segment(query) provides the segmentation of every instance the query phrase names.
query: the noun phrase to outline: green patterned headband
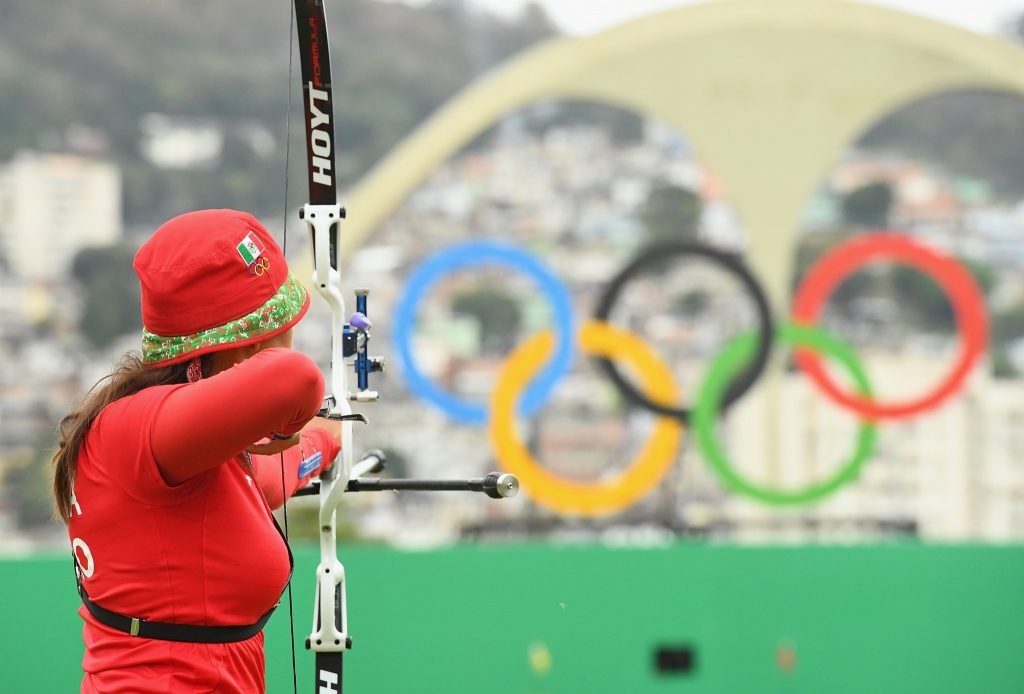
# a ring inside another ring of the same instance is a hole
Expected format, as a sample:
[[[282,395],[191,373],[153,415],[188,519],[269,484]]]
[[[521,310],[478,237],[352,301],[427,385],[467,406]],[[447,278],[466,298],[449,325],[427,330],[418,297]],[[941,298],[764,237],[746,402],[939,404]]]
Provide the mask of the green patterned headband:
[[[216,351],[219,345],[250,344],[277,334],[296,322],[304,312],[307,304],[307,293],[301,282],[290,273],[287,279],[270,299],[254,311],[225,325],[208,329],[191,335],[165,337],[143,330],[142,360],[148,365],[163,365],[179,362],[187,355],[195,355]]]

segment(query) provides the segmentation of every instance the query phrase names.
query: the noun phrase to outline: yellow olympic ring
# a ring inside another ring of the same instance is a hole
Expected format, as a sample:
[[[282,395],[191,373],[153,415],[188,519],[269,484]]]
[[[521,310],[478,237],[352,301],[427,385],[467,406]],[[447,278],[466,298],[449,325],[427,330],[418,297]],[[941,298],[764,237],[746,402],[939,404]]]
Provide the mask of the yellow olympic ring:
[[[270,267],[270,262],[268,258],[263,257],[256,261],[253,267],[252,272],[255,276],[262,276]]]
[[[535,336],[522,345],[508,358],[500,372],[491,400],[491,415],[488,434],[493,448],[503,469],[518,476],[523,487],[536,502],[550,509],[576,515],[593,516],[609,514],[629,507],[645,495],[662,479],[674,460],[682,434],[682,424],[673,417],[659,417],[648,441],[626,470],[613,479],[589,483],[565,479],[544,470],[518,438],[515,423],[515,411],[521,389],[533,377],[552,351],[554,342],[551,330]],[[588,321],[580,330],[580,344],[584,352],[612,358],[623,358],[633,367],[645,391],[652,400],[669,405],[678,401],[678,390],[671,371],[649,346],[632,334],[602,322]]]

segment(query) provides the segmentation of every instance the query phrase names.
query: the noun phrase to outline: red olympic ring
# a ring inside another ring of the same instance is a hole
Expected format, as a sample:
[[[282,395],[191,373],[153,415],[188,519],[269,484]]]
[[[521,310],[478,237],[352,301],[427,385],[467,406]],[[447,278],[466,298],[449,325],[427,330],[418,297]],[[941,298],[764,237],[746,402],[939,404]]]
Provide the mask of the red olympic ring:
[[[822,312],[828,297],[843,280],[872,260],[887,258],[906,264],[928,275],[945,291],[950,302],[961,339],[960,351],[952,369],[934,389],[915,399],[884,404],[841,390],[828,374],[820,356],[805,349],[794,350],[795,363],[835,402],[871,420],[907,418],[934,408],[961,388],[974,363],[987,346],[988,322],[982,293],[968,271],[956,260],[923,245],[909,236],[887,232],[874,232],[853,239],[833,249],[815,265],[797,290],[793,312],[794,322],[806,326],[813,326]]]

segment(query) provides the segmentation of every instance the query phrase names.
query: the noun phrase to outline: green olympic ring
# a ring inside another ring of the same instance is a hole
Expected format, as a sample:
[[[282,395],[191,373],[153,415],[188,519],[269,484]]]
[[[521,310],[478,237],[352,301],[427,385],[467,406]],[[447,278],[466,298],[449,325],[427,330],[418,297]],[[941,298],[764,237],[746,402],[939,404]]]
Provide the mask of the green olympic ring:
[[[830,478],[792,491],[782,490],[759,485],[749,481],[734,469],[715,437],[715,425],[725,392],[737,373],[743,369],[755,353],[757,335],[747,334],[738,337],[729,343],[713,361],[702,385],[693,416],[692,427],[706,459],[723,483],[734,491],[769,504],[790,505],[810,503],[822,499],[857,477],[862,466],[873,450],[876,438],[876,427],[873,421],[863,420],[859,430],[855,451],[848,461]],[[778,329],[776,337],[793,346],[806,347],[834,358],[850,372],[861,396],[871,399],[872,391],[866,374],[849,347],[840,341],[817,329],[788,323]]]

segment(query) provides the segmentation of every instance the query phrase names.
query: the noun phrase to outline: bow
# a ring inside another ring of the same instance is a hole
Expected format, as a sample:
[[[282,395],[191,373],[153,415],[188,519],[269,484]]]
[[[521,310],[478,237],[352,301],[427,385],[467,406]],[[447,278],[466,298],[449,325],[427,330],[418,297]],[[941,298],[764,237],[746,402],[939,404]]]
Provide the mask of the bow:
[[[515,497],[520,485],[513,475],[492,472],[482,478],[456,480],[384,479],[362,478],[363,474],[378,472],[384,467],[385,455],[374,449],[353,465],[352,421],[367,422],[362,415],[352,413],[351,402],[370,402],[378,400],[378,393],[369,389],[369,374],[383,370],[383,360],[367,354],[371,323],[367,317],[367,289],[356,289],[356,311],[346,321],[338,259],[340,225],[346,214],[337,197],[331,71],[323,0],[294,0],[303,88],[308,169],[309,202],[299,211],[313,238],[313,283],[332,309],[332,341],[330,371],[324,405],[316,416],[342,421],[341,454],[320,475],[320,481],[298,491],[295,495],[319,494],[320,560],[317,570],[312,630],[305,646],[315,653],[316,690],[321,694],[342,691],[342,658],[353,642],[347,631],[344,567],[338,559],[336,544],[336,510],[345,492],[400,490],[481,492],[494,499]],[[349,391],[349,367],[357,376],[357,390]],[[293,681],[295,664],[293,649]]]
[[[366,351],[370,325],[366,317],[366,290],[356,291],[356,311],[346,323],[338,259],[338,237],[345,210],[338,202],[335,173],[335,147],[333,127],[333,101],[327,27],[322,0],[294,0],[303,89],[308,168],[309,202],[302,207],[300,215],[311,233],[314,253],[313,280],[317,290],[329,305],[332,317],[332,341],[329,377],[324,405],[318,416],[342,421],[341,455],[320,475],[320,484],[311,489],[319,492],[320,562],[317,568],[313,626],[305,645],[315,653],[316,683],[319,692],[341,691],[342,656],[352,643],[347,631],[344,569],[337,556],[335,523],[336,511],[353,471],[353,451],[352,422],[366,419],[352,412],[350,400],[364,402],[377,400],[377,393],[368,389],[369,372],[380,370],[381,362],[368,356]],[[383,454],[369,456],[359,463],[364,471],[383,464]],[[348,366],[354,363],[359,389],[351,394],[348,385]]]

